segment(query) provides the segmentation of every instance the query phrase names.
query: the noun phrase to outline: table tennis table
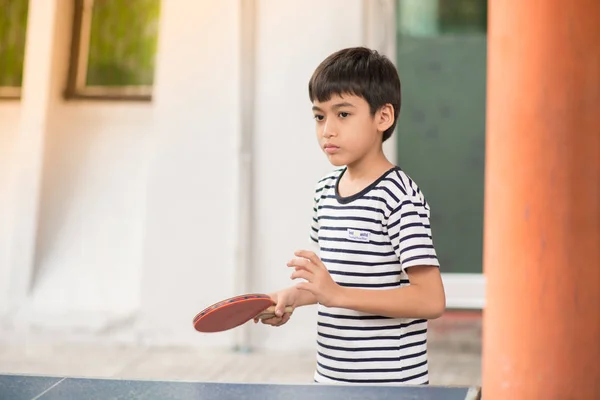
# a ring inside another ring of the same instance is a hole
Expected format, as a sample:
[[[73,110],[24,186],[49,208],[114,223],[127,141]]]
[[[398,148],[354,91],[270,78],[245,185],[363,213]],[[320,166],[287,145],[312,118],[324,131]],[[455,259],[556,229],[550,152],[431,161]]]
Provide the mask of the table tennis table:
[[[476,386],[469,387],[455,386],[404,386],[370,385],[361,386],[349,385],[302,384],[236,383],[134,380],[74,377],[3,374],[0,378],[0,400],[46,400],[59,399],[63,400],[110,399],[158,399],[181,400],[190,399],[213,400],[230,400],[234,399],[265,400],[277,399],[286,400],[371,400],[480,400],[480,388]]]

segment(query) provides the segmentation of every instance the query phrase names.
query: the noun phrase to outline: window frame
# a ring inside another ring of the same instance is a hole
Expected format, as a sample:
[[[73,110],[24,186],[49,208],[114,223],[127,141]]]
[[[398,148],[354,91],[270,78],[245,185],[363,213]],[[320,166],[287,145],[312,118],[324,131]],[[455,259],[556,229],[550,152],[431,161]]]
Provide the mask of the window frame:
[[[19,100],[21,99],[22,91],[22,87],[20,86],[0,86],[0,100]]]
[[[23,81],[20,86],[6,86],[0,85],[0,101],[20,100],[22,96],[22,87]],[[29,23],[29,10],[28,10],[24,28],[25,28],[25,35],[27,35],[27,31]],[[27,45],[25,42],[25,52]],[[24,65],[22,68],[24,69]]]
[[[89,55],[89,44],[91,36],[91,29],[92,15],[94,0],[74,0],[74,9],[68,74],[66,87],[64,93],[65,98],[69,100],[78,99],[105,100],[132,101],[152,101],[153,85],[109,86],[94,86],[86,85],[87,71],[87,66]]]

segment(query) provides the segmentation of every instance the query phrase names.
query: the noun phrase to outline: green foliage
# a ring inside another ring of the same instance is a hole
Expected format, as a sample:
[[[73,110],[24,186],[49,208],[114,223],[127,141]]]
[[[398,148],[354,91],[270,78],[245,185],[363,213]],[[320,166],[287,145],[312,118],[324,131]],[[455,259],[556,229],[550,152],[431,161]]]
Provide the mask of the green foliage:
[[[461,33],[478,32],[483,33],[487,32],[487,0],[438,0],[438,7],[439,27],[441,32],[450,33]]]
[[[87,76],[86,83],[91,86],[125,86],[152,85],[153,81],[158,32],[158,24],[160,8],[160,0],[95,0],[92,15]]]
[[[22,83],[27,23],[28,8],[29,0],[0,0],[0,86],[20,87]]]

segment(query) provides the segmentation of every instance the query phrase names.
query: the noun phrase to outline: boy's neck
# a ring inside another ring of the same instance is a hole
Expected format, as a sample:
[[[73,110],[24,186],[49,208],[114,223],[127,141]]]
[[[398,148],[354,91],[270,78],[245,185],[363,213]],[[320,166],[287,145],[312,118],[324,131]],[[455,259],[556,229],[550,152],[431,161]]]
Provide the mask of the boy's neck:
[[[362,159],[350,165],[348,165],[344,174],[347,180],[351,182],[354,181],[368,181],[377,179],[385,172],[395,166],[386,157],[382,150],[381,150],[373,154],[367,155]]]

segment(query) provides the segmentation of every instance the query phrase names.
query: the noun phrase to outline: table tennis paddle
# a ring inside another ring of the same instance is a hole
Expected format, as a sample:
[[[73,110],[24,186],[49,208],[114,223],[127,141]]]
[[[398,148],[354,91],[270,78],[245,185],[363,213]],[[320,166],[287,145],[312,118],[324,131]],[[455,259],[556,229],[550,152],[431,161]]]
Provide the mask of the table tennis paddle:
[[[229,330],[245,323],[255,318],[266,319],[275,316],[275,304],[271,298],[265,294],[244,294],[220,301],[206,308],[200,312],[194,317],[193,322],[194,328],[200,332],[219,332]],[[293,307],[285,307],[285,313],[289,313],[293,312]]]

